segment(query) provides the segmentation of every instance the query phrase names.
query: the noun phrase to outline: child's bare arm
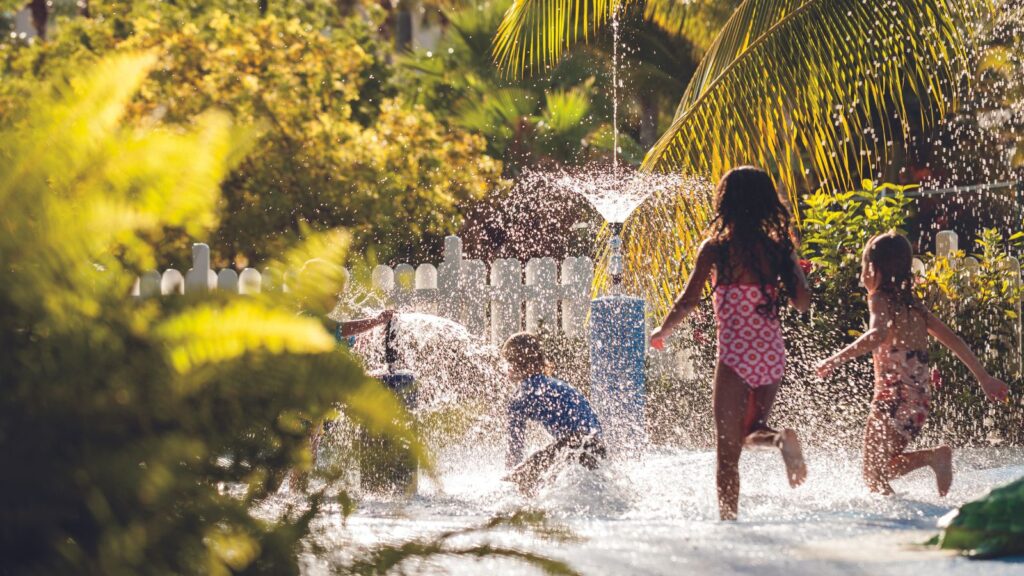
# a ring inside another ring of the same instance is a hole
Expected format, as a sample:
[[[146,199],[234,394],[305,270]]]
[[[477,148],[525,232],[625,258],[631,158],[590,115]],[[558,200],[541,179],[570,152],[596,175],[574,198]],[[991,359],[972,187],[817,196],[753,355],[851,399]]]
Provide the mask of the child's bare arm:
[[[927,315],[927,327],[928,333],[956,355],[968,368],[978,381],[984,392],[990,399],[1002,401],[1007,395],[1010,390],[1005,383],[989,374],[981,362],[965,342],[943,322],[936,317],[929,311]]]
[[[796,291],[791,300],[792,306],[801,313],[805,313],[809,310],[811,302],[811,292],[805,274],[799,264],[799,256],[795,251],[792,255],[792,261],[793,271],[797,279],[796,287]]]
[[[716,260],[715,247],[708,241],[704,241],[698,250],[693,269],[682,293],[660,327],[653,332],[651,336],[652,343],[656,348],[677,327],[688,314],[696,308],[700,301],[704,288],[708,281],[712,269]]]
[[[342,337],[348,337],[357,335],[372,329],[380,325],[386,324],[394,315],[394,310],[385,310],[376,316],[362,319],[341,322],[340,327]]]
[[[832,356],[817,365],[817,374],[823,378],[832,373],[837,367],[850,360],[872,351],[886,341],[891,320],[888,302],[884,296],[880,294],[869,295],[868,301],[870,314],[869,329],[855,341]]]

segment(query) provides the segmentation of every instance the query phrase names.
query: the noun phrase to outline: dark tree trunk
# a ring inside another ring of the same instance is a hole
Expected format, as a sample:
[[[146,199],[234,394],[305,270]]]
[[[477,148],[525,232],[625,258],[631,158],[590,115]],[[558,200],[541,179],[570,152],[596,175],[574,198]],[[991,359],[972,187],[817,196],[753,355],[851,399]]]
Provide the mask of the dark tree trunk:
[[[268,8],[268,0],[258,0],[258,8],[260,16],[265,16],[267,12]]]
[[[412,9],[411,0],[400,0],[397,4],[396,13],[395,44],[397,51],[402,52],[411,49],[413,37]]]
[[[31,13],[33,25],[39,38],[45,40],[46,38],[47,24],[49,13],[49,9],[47,4],[47,0],[31,0],[29,6]]]
[[[640,97],[641,115],[639,126],[639,142],[645,150],[650,149],[656,142],[659,135],[657,131],[658,113],[658,103],[653,94],[648,95],[643,95]]]
[[[90,16],[89,4],[88,0],[78,0],[79,11],[79,15],[83,17],[89,18]]]

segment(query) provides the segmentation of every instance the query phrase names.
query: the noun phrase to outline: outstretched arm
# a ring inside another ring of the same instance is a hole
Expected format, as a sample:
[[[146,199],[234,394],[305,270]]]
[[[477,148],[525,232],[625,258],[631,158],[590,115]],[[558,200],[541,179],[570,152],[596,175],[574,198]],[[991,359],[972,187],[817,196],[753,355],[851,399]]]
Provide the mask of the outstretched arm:
[[[791,300],[793,307],[801,313],[805,313],[809,310],[811,302],[811,293],[807,279],[799,263],[799,255],[794,251],[791,258],[794,274],[797,280],[795,290]]]
[[[928,333],[956,355],[968,368],[975,377],[988,398],[997,401],[1002,401],[1007,397],[1009,390],[1008,386],[1000,380],[991,376],[977,357],[962,339],[946,325],[929,311],[927,315],[927,327]]]
[[[673,332],[686,316],[698,306],[716,259],[716,249],[708,239],[701,244],[696,257],[694,266],[681,294],[660,327],[651,333],[651,346],[660,349],[664,347],[664,339]]]
[[[394,310],[385,310],[374,317],[341,322],[340,327],[341,336],[346,338],[360,334],[376,327],[387,323],[394,315]]]
[[[891,320],[888,301],[882,294],[878,293],[869,296],[868,300],[870,315],[869,329],[856,340],[832,356],[818,364],[817,373],[819,377],[824,378],[831,374],[834,370],[844,363],[872,351],[886,341]]]

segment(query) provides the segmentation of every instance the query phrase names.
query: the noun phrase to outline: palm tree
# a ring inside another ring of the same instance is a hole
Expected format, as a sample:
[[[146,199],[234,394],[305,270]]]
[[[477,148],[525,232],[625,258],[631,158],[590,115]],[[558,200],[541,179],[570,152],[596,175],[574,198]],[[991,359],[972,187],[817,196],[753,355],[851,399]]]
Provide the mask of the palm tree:
[[[966,24],[987,14],[987,0],[746,0],[740,3],[716,36],[682,96],[671,125],[645,157],[643,170],[670,171],[712,179],[736,164],[756,163],[770,170],[796,207],[800,191],[819,184],[845,188],[883,167],[896,142],[916,124],[927,125],[944,116],[956,103],[956,87],[968,66],[970,37]],[[607,26],[613,13],[639,5],[633,0],[518,0],[507,13],[492,48],[495,59],[510,74],[524,74],[556,62],[568,47]],[[688,260],[709,217],[707,191],[685,190],[666,201],[647,203],[630,223],[633,233],[627,235],[631,266],[645,271],[635,279],[660,309],[666,307],[685,277]],[[647,0],[644,9],[646,16],[664,29],[671,20],[682,30],[696,26],[692,19],[728,4],[711,0],[681,3],[670,0]],[[908,114],[904,102],[912,96],[923,102],[919,117]]]

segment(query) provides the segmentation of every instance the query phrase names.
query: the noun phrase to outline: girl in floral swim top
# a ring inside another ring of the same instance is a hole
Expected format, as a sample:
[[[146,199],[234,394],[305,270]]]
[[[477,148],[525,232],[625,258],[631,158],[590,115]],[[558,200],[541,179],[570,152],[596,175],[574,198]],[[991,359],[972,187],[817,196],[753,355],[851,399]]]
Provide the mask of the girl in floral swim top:
[[[797,436],[793,430],[775,431],[766,423],[784,373],[785,351],[779,318],[780,309],[790,301],[799,311],[807,311],[810,299],[809,291],[797,257],[791,233],[790,216],[767,173],[755,167],[739,167],[728,172],[718,184],[715,201],[715,214],[707,239],[698,250],[693,269],[681,295],[661,326],[651,336],[652,347],[662,349],[665,339],[698,304],[709,280],[713,278],[713,302],[718,328],[718,355],[712,400],[717,436],[717,485],[720,515],[723,520],[735,519],[738,507],[740,454],[744,446],[776,447],[781,450],[790,484],[795,488],[805,480],[806,470]]]
[[[951,450],[947,445],[911,452],[905,451],[922,429],[931,408],[931,382],[927,351],[929,334],[950,350],[971,370],[985,393],[991,400],[1004,400],[1008,393],[1007,385],[989,374],[965,343],[916,299],[913,292],[912,247],[905,237],[894,232],[873,237],[863,251],[861,281],[867,290],[870,315],[870,329],[853,343],[819,364],[818,375],[825,378],[844,362],[872,351],[875,374],[874,393],[865,433],[863,465],[864,478],[870,490],[886,494],[893,493],[889,481],[925,466],[931,467],[936,475],[939,494],[945,496],[952,482]]]

